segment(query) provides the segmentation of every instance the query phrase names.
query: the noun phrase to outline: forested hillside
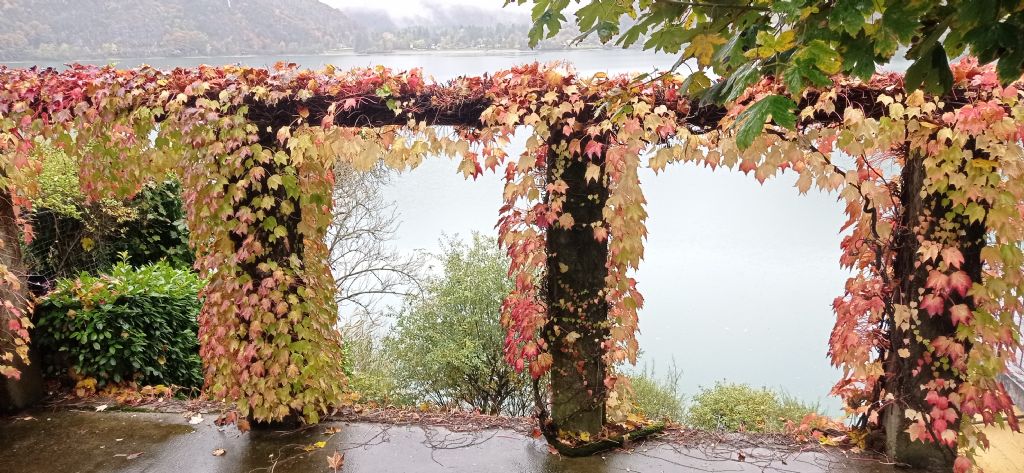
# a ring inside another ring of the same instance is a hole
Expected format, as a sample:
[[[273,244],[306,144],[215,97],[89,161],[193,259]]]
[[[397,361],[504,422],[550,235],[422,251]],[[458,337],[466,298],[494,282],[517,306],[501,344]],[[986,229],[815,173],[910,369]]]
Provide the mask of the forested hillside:
[[[298,53],[316,53],[351,45],[351,22],[343,13],[315,0],[0,0],[0,60],[37,59],[94,59],[124,57]]]

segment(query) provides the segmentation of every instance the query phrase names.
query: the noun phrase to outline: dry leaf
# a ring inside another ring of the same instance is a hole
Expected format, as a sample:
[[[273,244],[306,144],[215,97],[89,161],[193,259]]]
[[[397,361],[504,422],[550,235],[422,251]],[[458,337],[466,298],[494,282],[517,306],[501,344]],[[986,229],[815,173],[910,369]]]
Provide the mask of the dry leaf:
[[[188,423],[194,425],[199,424],[203,422],[203,418],[201,414],[197,414],[189,418]]]
[[[219,457],[225,455],[226,451],[226,450],[222,448],[217,448],[219,449],[215,449],[212,451],[212,455],[215,456]]]
[[[335,451],[333,455],[329,456],[327,459],[329,467],[336,473],[343,467],[344,461],[344,454],[342,454],[337,451]]]
[[[132,460],[137,458],[143,454],[143,452],[135,452],[137,453],[132,453],[127,455],[126,458],[128,460]]]
[[[323,434],[326,435],[332,435],[337,433],[340,432],[340,429],[335,427],[328,427],[324,430]]]
[[[308,445],[302,448],[306,451],[311,451],[324,448],[326,446],[326,442],[324,441],[319,441],[309,445]]]
[[[103,405],[99,405],[95,407],[95,411],[100,412],[105,411],[108,407],[108,405],[104,404]]]

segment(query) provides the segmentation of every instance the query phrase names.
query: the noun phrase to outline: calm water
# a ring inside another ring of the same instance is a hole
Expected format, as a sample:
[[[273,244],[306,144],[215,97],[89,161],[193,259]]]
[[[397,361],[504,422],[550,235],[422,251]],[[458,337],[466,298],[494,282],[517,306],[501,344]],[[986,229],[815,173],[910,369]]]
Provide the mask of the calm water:
[[[722,379],[781,388],[798,397],[835,409],[839,402],[826,397],[838,374],[829,364],[825,351],[832,323],[831,300],[842,293],[846,273],[838,268],[842,208],[830,194],[797,195],[790,175],[759,185],[753,178],[737,173],[678,165],[657,176],[645,171],[641,176],[649,203],[649,237],[645,261],[636,276],[647,303],[640,315],[642,363],[652,363],[661,371],[673,361],[683,372],[683,389],[689,393]],[[388,197],[396,202],[402,221],[396,244],[404,250],[435,250],[442,235],[469,235],[473,230],[493,235],[503,187],[498,176],[486,175],[475,181],[464,181],[452,161],[440,159],[425,162],[419,169],[398,177],[388,189]],[[316,68],[329,63],[339,67],[383,65],[398,69],[420,67],[438,80],[499,70],[522,62],[568,60],[582,73],[644,71],[673,64],[672,56],[618,50],[491,54],[471,53],[206,58],[118,60],[117,65],[129,67],[144,63],[165,67],[236,63],[266,67],[282,60]],[[521,143],[508,150],[512,156],[521,152]],[[9,63],[23,68],[28,63]],[[49,67],[60,63],[38,63]]]

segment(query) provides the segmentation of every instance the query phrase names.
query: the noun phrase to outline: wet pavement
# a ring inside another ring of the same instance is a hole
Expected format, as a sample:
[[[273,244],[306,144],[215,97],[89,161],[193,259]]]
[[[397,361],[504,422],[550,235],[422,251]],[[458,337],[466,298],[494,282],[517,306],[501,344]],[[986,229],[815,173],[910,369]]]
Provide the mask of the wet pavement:
[[[258,431],[241,434],[235,429],[215,427],[212,414],[193,425],[181,414],[117,412],[61,411],[28,413],[0,420],[0,473],[151,472],[282,473],[303,472],[331,472],[327,458],[338,450],[346,455],[342,472],[561,472],[571,473],[701,471],[706,472],[877,473],[898,471],[873,459],[855,458],[837,450],[794,451],[790,449],[768,449],[740,441],[727,444],[676,445],[655,441],[635,445],[631,452],[621,451],[587,458],[571,459],[550,454],[545,443],[514,431],[498,430],[457,433],[438,427],[415,427],[380,424],[331,422],[292,432]]]

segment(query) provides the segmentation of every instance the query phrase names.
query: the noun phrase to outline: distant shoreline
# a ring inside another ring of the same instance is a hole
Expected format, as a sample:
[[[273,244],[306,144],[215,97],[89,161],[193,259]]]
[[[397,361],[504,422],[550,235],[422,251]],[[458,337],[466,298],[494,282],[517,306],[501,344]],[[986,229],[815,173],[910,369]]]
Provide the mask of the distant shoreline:
[[[533,55],[550,52],[567,51],[624,51],[620,48],[610,48],[593,46],[553,49],[475,49],[470,48],[456,49],[406,49],[377,52],[356,52],[351,49],[344,49],[315,53],[273,53],[203,56],[159,56],[72,58],[67,59],[55,58],[38,58],[11,60],[0,60],[0,64],[13,65],[34,65],[40,63],[60,63],[64,64],[87,63],[107,63],[130,62],[146,63],[148,61],[160,62],[177,60],[232,59],[242,59],[264,57],[281,57],[284,61],[291,57],[335,57],[342,56],[361,57],[400,55],[456,55],[473,56],[499,54]]]

